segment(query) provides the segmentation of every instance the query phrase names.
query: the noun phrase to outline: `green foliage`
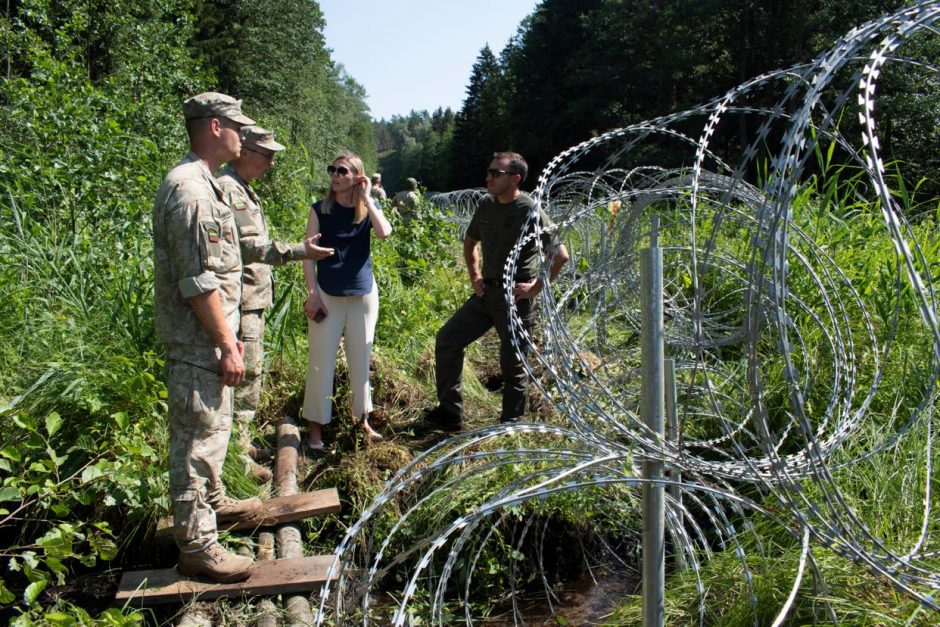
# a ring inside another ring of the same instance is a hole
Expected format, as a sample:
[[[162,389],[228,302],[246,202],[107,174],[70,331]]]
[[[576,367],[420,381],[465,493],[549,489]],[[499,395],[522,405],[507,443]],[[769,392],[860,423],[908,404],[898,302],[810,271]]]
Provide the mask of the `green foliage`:
[[[404,188],[404,178],[415,177],[422,185],[433,190],[448,190],[453,188],[452,166],[455,156],[453,142],[455,116],[451,110],[439,108],[430,114],[426,111],[412,112],[406,116],[393,116],[390,121],[382,120],[373,124],[376,141],[380,152],[379,167],[383,177],[383,186],[388,190],[397,191]]]
[[[451,173],[449,179],[427,178],[426,183],[443,190],[478,187],[491,152],[510,149],[522,153],[530,164],[530,184],[555,155],[600,133],[701,104],[762,73],[809,61],[829,47],[850,28],[909,4],[896,0],[814,2],[806,0],[760,4],[751,0],[671,0],[649,3],[603,0],[575,2],[542,0],[498,56],[488,46],[482,49],[467,80],[466,97],[458,114],[449,151],[415,136],[415,144],[397,139],[384,122],[376,125],[376,136],[380,144],[408,156],[389,155],[387,169],[392,171],[398,160],[420,164],[434,161],[436,154],[450,155]],[[921,59],[928,65],[888,64],[879,83],[879,133],[887,159],[904,162],[910,187],[927,178],[934,194],[937,188],[937,113],[940,102],[935,74],[930,70],[940,59],[936,37],[926,33],[905,43],[898,55]],[[752,139],[758,125],[743,123],[718,128],[711,140],[731,162]],[[773,106],[783,89],[752,96],[750,106]],[[685,156],[667,145],[656,158],[662,166]]]
[[[50,588],[84,572],[120,565],[121,550],[142,536],[151,519],[168,509],[161,350],[153,332],[150,204],[162,176],[186,150],[178,103],[189,94],[216,86],[245,98],[246,110],[290,146],[259,188],[276,236],[296,242],[302,234],[313,191],[325,188],[324,164],[342,147],[358,151],[371,171],[376,155],[362,88],[328,57],[317,3],[172,0],[139,3],[27,0],[8,4],[0,22],[0,302],[0,416],[5,428],[0,453],[0,528],[8,542],[0,551],[7,568],[0,579],[0,608],[19,625],[141,624],[140,613],[112,608],[98,615],[49,595]],[[883,3],[829,3],[829,12],[790,26],[765,60],[733,37],[741,15],[771,33],[782,16],[754,7],[714,15],[723,19],[682,22],[681,14],[705,16],[721,7],[666,2],[660,23],[652,10],[627,12],[613,0],[583,4],[544,2],[499,58],[482,52],[459,123],[451,111],[420,112],[376,126],[383,150],[395,150],[383,163],[390,187],[406,175],[443,189],[459,183],[452,168],[456,145],[467,160],[458,169],[467,185],[478,186],[489,151],[511,147],[532,151],[533,165],[598,128],[701,100],[746,69],[805,55],[860,13],[878,11]],[[873,413],[886,429],[919,401],[929,370],[923,356],[925,329],[917,323],[907,288],[893,289],[897,258],[881,232],[877,208],[858,202],[856,171],[827,171],[833,159],[824,151],[816,188],[807,192],[801,224],[812,236],[827,235],[828,252],[871,306],[879,333],[901,312]],[[373,246],[381,303],[376,352],[383,366],[402,369],[421,395],[429,385],[429,368],[410,376],[433,344],[433,334],[470,292],[454,228],[422,203],[416,220],[395,222],[392,237]],[[482,556],[481,600],[503,595],[510,565],[532,573],[531,545],[517,546],[518,522],[529,517],[561,526],[587,523],[601,529],[629,512],[631,494],[584,490],[508,511]],[[911,449],[900,448],[888,462],[863,465],[850,496],[871,529],[907,539],[892,523],[911,517],[913,488],[926,479],[897,469],[925,467],[914,436]],[[274,412],[297,396],[306,349],[301,270],[297,265],[278,270],[276,303],[269,316],[270,357],[292,381],[281,384]],[[934,93],[916,72],[901,77],[885,113],[897,131],[895,146],[930,172]],[[341,467],[332,477],[360,509],[405,456],[387,447]],[[460,507],[470,507],[498,486],[545,469],[520,464],[481,474],[460,495]],[[936,202],[922,206],[913,232],[935,274],[938,251]],[[249,494],[258,486],[238,479],[240,469],[228,465],[224,472],[235,494]],[[762,592],[768,600],[779,598],[775,564],[767,563]],[[440,511],[439,518],[417,521],[409,538],[422,537],[454,512]],[[707,46],[697,66],[685,68],[694,41]],[[731,590],[722,616],[745,616]],[[328,547],[340,531],[335,519],[316,542]],[[718,559],[713,581],[724,582],[735,567]],[[898,188],[911,199],[925,197],[920,181]],[[486,395],[470,376],[467,393]],[[603,78],[610,92],[587,89]],[[794,288],[809,279],[793,269]],[[783,565],[794,548],[786,545]]]
[[[304,146],[312,160],[324,166],[341,150],[348,149],[360,155],[369,170],[375,167],[375,146],[363,88],[339,66],[332,61],[323,36],[324,19],[318,3],[304,0],[194,0],[198,26],[191,43],[215,74],[219,90],[245,99],[245,110],[263,125],[278,132],[278,137],[294,146]],[[326,185],[327,180],[321,168],[314,168],[308,184]]]
[[[457,189],[481,186],[484,178],[483,172],[493,153],[516,148],[507,137],[508,128],[506,94],[503,86],[510,81],[488,45],[481,50],[472,69],[463,106],[456,118],[453,141],[454,145],[453,178]]]
[[[393,223],[393,235],[386,240],[374,243],[373,255],[381,302],[380,316],[376,333],[383,345],[380,349],[404,356],[417,355],[433,342],[433,334],[463,301],[467,294],[459,288],[465,272],[462,261],[458,262],[457,257],[462,249],[453,227],[447,223],[427,201],[422,200],[416,210],[417,218],[412,220],[396,219]]]
[[[9,623],[13,627],[55,626],[68,627],[82,627],[86,626],[105,627],[114,627],[137,626],[145,623],[145,617],[140,611],[131,609],[108,608],[96,616],[92,615],[84,609],[68,602],[60,601],[47,608],[33,608],[21,614]]]

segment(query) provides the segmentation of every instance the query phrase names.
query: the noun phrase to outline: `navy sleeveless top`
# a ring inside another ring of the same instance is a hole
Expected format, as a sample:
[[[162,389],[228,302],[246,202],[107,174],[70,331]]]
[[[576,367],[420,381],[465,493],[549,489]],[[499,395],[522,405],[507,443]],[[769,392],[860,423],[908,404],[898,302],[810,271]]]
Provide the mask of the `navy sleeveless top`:
[[[362,296],[370,293],[373,286],[373,278],[370,242],[371,228],[371,220],[368,214],[360,224],[353,224],[355,209],[333,202],[330,214],[323,214],[321,210],[322,200],[312,206],[319,220],[321,236],[318,246],[334,248],[334,254],[317,262],[317,281],[321,288],[330,296]]]

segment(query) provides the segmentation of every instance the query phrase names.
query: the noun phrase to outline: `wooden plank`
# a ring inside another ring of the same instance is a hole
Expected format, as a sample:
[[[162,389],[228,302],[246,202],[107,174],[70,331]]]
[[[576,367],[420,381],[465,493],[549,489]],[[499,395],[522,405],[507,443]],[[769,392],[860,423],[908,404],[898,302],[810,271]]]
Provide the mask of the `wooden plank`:
[[[341,509],[337,490],[333,488],[272,498],[264,501],[262,509],[253,519],[241,521],[227,522],[223,519],[218,521],[219,531],[234,531],[257,528],[299,521],[314,516],[339,513]],[[165,517],[158,521],[153,540],[159,543],[172,543],[173,527],[172,517]]]
[[[186,603],[192,600],[209,600],[224,597],[239,597],[286,594],[316,590],[327,581],[327,571],[333,560],[331,555],[303,557],[256,562],[251,576],[245,581],[234,583],[220,583],[205,579],[188,578],[180,575],[175,569],[146,570],[123,573],[115,601],[144,605],[167,603]],[[339,577],[336,571],[332,579]]]

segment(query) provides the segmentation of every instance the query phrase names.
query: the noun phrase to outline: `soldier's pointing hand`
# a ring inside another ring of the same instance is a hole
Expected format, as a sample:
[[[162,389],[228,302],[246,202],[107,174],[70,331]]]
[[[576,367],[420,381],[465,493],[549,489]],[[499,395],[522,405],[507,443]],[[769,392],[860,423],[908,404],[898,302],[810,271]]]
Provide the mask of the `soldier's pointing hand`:
[[[304,241],[307,259],[319,260],[329,257],[334,254],[334,248],[321,247],[316,244],[322,235],[318,233]]]

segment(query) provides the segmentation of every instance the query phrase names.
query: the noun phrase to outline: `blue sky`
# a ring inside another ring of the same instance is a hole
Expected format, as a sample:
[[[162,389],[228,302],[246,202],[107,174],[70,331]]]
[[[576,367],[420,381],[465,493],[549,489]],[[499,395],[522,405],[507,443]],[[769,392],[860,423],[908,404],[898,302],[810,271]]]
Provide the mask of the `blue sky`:
[[[343,65],[348,73],[366,88],[367,101],[374,119],[406,114],[412,110],[433,110],[439,107],[451,107],[456,113],[460,108],[473,64],[483,46],[488,43],[497,56],[526,16],[530,14],[539,2],[533,0],[319,0],[326,21],[325,34],[327,47],[333,50],[333,59]]]

